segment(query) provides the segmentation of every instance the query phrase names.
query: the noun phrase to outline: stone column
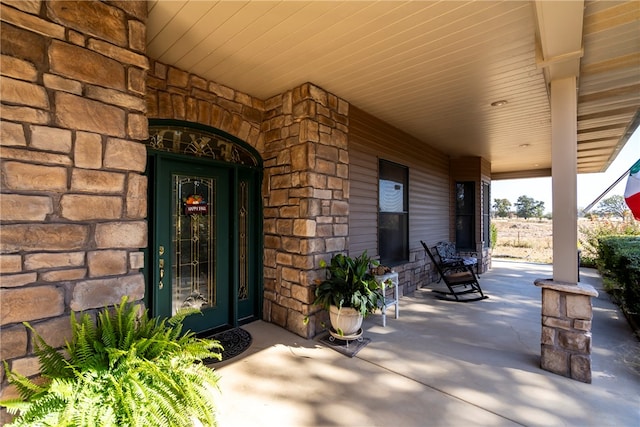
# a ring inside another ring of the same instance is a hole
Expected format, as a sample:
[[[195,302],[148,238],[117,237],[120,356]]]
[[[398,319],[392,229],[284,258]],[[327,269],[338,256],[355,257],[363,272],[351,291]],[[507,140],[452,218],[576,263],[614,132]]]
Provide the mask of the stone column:
[[[542,288],[542,323],[541,346],[541,368],[557,374],[587,383],[591,383],[591,357],[592,339],[591,335],[592,313],[592,297],[597,297],[598,293],[593,287],[588,285],[565,283],[553,280],[537,279],[534,284]]]
[[[262,129],[265,135],[264,225],[265,271],[264,318],[304,337],[313,337],[316,333],[316,324],[320,322],[315,313],[320,309],[313,305],[315,280],[323,272],[317,268],[321,259],[329,260],[333,254],[346,251],[348,244],[348,156],[347,147],[348,103],[312,84],[306,83],[288,92],[265,101],[265,115]]]

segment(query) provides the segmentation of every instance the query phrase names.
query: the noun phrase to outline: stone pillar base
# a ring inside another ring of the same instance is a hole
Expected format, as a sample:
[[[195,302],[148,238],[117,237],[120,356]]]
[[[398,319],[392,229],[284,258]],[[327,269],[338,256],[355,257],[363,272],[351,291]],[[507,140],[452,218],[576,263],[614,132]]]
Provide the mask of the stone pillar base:
[[[598,297],[598,293],[592,286],[586,285],[561,282],[550,279],[538,279],[533,283],[542,288],[542,323],[541,346],[541,368],[548,371],[586,383],[591,383],[591,354],[592,342],[591,338],[592,304],[591,297]]]

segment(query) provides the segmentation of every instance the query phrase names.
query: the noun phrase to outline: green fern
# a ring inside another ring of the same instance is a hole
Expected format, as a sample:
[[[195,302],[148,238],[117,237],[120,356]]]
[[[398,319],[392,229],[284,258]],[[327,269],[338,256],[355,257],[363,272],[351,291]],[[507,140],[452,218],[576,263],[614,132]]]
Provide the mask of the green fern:
[[[194,425],[194,419],[207,426],[216,425],[214,404],[210,394],[217,390],[218,376],[201,362],[206,358],[220,358],[221,345],[216,341],[196,338],[192,332],[182,333],[182,323],[186,316],[200,312],[192,309],[181,311],[169,320],[147,317],[147,310],[141,314],[138,306],[127,303],[126,297],[112,310],[104,310],[98,314],[95,323],[87,313],[78,318],[72,312],[71,321],[73,339],[65,345],[66,357],[45,342],[28,323],[24,323],[34,336],[34,350],[40,361],[43,381],[36,383],[21,375],[10,371],[5,363],[9,381],[17,388],[20,398],[0,402],[12,414],[19,414],[10,426],[179,426]]]

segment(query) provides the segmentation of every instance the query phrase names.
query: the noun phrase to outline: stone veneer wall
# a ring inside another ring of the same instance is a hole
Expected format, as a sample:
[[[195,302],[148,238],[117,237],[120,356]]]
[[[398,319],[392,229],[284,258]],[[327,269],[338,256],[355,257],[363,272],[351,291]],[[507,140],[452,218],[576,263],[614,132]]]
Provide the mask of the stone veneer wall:
[[[174,119],[207,125],[224,131],[246,142],[252,146],[260,153],[264,153],[264,140],[262,130],[262,120],[264,108],[264,101],[217,83],[209,81],[171,66],[150,59],[150,67],[147,80],[147,90],[146,97],[148,118]]]
[[[349,103],[307,82],[293,90],[266,100],[263,127],[265,134],[265,184],[264,195],[265,271],[264,316],[266,320],[284,327],[304,337],[313,337],[322,319],[315,314],[320,310],[312,305],[315,281],[323,272],[317,268],[321,259],[329,260],[333,254],[347,250],[348,236],[349,193],[347,137]],[[306,315],[310,321],[304,322]]]
[[[144,297],[145,285],[141,269],[144,263],[142,248],[147,246],[146,201],[146,150],[141,142],[148,137],[144,95],[148,61],[145,55],[147,6],[145,1],[116,2],[26,1],[3,0],[1,6],[1,124],[0,273],[0,359],[7,360],[13,370],[28,376],[37,374],[40,366],[32,353],[31,333],[20,322],[27,321],[54,346],[62,346],[70,334],[69,311],[86,311],[117,303],[124,294],[137,301]],[[4,383],[0,398],[10,397],[16,391]],[[5,381],[5,372],[0,368],[1,381]]]
[[[207,125],[220,129],[249,143],[262,155],[264,164],[263,197],[264,219],[264,291],[263,318],[305,337],[313,337],[316,333],[316,319],[315,313],[320,309],[312,305],[314,279],[319,276],[318,266],[320,258],[329,259],[333,253],[346,251],[348,234],[348,160],[347,149],[348,103],[314,85],[307,83],[285,93],[264,101],[222,85],[150,59],[150,69],[147,84],[147,106],[149,118],[178,119]],[[314,321],[304,322],[307,315]]]

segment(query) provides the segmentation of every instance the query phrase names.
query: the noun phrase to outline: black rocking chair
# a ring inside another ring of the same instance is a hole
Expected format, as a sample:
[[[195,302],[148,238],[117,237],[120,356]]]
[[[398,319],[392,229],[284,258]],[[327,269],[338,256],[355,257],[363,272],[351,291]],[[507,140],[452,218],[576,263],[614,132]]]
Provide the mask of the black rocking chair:
[[[432,252],[428,247],[425,242],[421,241],[426,252],[438,272],[441,279],[445,284],[449,291],[432,290],[436,293],[440,295],[443,299],[460,302],[467,302],[476,301],[488,298],[483,292],[472,267],[461,261],[456,263],[448,262],[446,265],[438,261],[434,255],[435,251]]]

